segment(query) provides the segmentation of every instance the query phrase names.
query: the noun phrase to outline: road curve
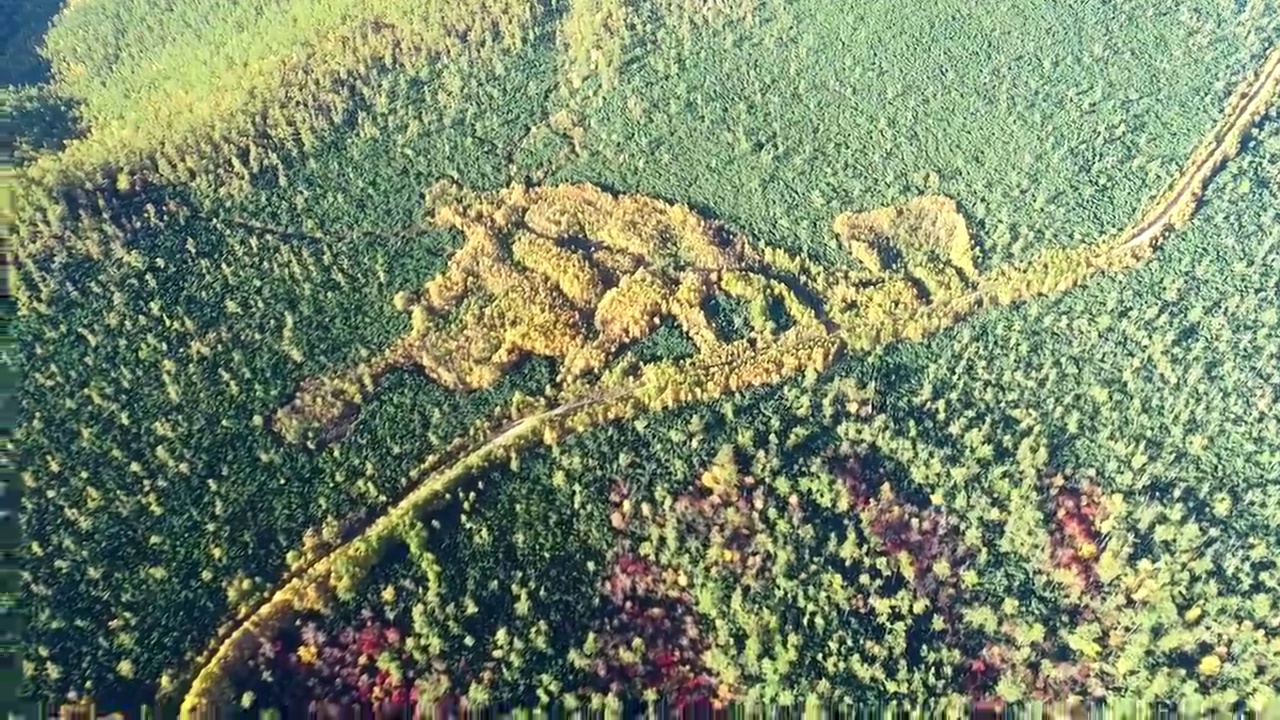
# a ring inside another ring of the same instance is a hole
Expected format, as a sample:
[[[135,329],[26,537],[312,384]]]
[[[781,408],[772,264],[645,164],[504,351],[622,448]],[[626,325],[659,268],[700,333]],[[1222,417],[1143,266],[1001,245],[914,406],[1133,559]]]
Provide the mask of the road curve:
[[[476,444],[453,453],[456,460],[434,472],[395,503],[388,512],[369,522],[354,538],[327,551],[303,568],[286,575],[270,598],[216,641],[216,649],[199,670],[180,708],[180,718],[218,717],[228,671],[257,649],[256,640],[279,627],[315,587],[327,584],[344,556],[356,555],[355,551],[378,545],[393,538],[402,524],[431,502],[445,498],[473,467],[484,464],[496,452],[537,431],[541,422],[586,406],[618,398],[635,389],[629,388],[602,395],[594,394],[515,421]]]

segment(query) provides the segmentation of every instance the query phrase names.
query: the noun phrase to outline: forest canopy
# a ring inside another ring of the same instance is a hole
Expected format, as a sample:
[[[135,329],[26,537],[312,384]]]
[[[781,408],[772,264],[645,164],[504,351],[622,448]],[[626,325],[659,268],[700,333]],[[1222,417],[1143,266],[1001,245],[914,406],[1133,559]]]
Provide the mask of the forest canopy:
[[[23,696],[128,713],[144,703],[192,717],[215,706],[244,710],[562,707],[829,702],[1022,708],[1071,700],[1274,709],[1280,680],[1280,465],[1278,289],[1280,258],[1280,7],[1273,1],[1018,2],[489,0],[421,4],[395,0],[72,0],[59,7],[23,0],[5,50],[3,199],[11,356],[18,359],[11,485],[19,490]]]

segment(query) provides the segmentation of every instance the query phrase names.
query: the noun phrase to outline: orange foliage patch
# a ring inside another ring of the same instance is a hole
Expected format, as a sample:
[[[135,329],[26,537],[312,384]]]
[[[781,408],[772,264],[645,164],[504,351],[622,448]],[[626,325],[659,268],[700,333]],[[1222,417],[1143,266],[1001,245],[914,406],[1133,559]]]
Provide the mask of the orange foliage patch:
[[[1063,476],[1055,475],[1049,479],[1051,505],[1049,510],[1054,563],[1057,567],[1070,569],[1080,590],[1095,593],[1100,585],[1095,563],[1099,552],[1100,535],[1097,524],[1106,518],[1106,512],[1101,501],[1101,490],[1093,483],[1083,482],[1077,487],[1068,487]]]

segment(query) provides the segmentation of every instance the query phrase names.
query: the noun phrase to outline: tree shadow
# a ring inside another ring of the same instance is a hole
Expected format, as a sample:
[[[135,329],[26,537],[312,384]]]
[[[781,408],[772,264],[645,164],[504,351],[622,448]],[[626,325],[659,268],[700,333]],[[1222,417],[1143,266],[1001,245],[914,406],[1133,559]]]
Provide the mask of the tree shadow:
[[[0,147],[12,148],[19,162],[28,154],[43,152],[57,152],[63,149],[67,141],[78,134],[77,103],[72,99],[58,95],[45,87],[24,87],[5,93],[4,112],[9,118],[0,128]]]
[[[2,56],[4,60],[0,65],[0,85],[34,85],[46,82],[50,76],[49,62],[39,53],[40,46],[53,18],[59,12],[62,0],[22,0],[7,4],[6,10],[13,12],[11,30],[4,35]]]

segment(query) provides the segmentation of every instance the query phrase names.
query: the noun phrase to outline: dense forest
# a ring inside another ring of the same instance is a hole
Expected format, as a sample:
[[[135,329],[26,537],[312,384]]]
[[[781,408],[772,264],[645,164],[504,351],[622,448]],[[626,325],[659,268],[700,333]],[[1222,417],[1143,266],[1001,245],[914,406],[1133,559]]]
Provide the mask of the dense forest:
[[[551,707],[595,709],[832,703],[1024,710],[1059,702],[1104,702],[1125,717],[1156,701],[1261,712],[1280,703],[1280,303],[1280,6],[1273,0],[939,2],[909,6],[887,0],[482,0],[429,4],[390,0],[71,0],[62,6],[21,0],[4,67],[6,316],[10,478],[22,526],[5,607],[21,608],[22,696],[101,711],[344,713]]]

